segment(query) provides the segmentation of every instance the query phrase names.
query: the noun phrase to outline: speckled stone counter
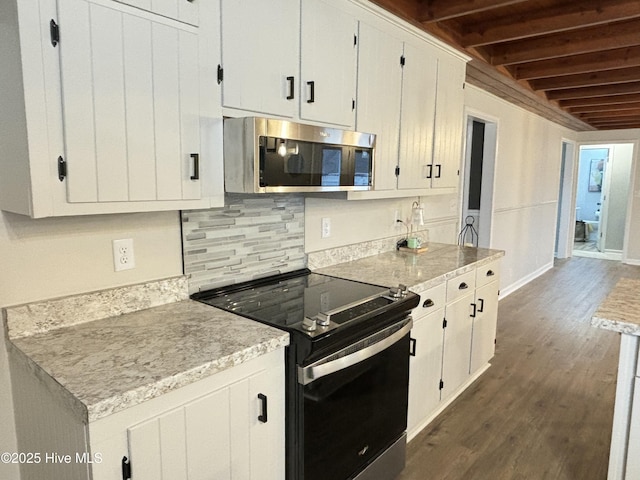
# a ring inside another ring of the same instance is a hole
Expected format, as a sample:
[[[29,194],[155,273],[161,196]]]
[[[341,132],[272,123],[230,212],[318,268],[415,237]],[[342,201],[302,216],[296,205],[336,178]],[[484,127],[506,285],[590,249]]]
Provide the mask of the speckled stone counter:
[[[392,287],[401,284],[407,285],[413,292],[420,293],[447,280],[504,256],[504,251],[436,243],[429,243],[427,252],[417,254],[412,252],[392,251],[313,270],[319,273]]]
[[[623,278],[616,285],[594,314],[591,321],[592,325],[596,327],[621,333],[631,335],[640,336],[640,280],[635,279]]]
[[[51,312],[49,317],[74,318],[82,317],[82,298],[73,298],[40,303],[33,308],[23,306],[6,309],[4,315],[9,338],[10,362],[22,362],[45,384],[47,389],[61,398],[83,422],[91,422],[158,396],[287,345],[290,339],[285,332],[188,299],[143,309],[129,308],[131,312],[78,324],[76,320],[62,327],[57,320],[53,329],[36,328],[37,333],[25,335],[26,331],[32,332],[37,323],[29,316],[29,312]],[[132,303],[130,294],[88,294],[86,300],[92,305],[104,303],[104,298],[112,298],[113,304],[109,308],[121,309],[122,301]],[[146,296],[135,294],[137,306],[146,304]],[[47,323],[44,316],[41,326]]]

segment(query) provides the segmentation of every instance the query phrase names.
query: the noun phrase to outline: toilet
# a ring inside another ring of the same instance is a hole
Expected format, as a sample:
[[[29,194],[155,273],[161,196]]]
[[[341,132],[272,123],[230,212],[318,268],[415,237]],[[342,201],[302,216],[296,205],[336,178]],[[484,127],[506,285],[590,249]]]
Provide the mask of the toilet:
[[[599,220],[583,220],[586,225],[586,233],[587,241],[592,242],[596,242],[598,238]]]

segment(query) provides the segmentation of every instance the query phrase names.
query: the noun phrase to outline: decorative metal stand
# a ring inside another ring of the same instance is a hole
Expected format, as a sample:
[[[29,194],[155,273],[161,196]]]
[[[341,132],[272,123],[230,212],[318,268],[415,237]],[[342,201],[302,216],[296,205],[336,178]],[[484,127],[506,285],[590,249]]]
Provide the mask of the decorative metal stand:
[[[465,225],[461,231],[458,237],[458,245],[463,246],[469,243],[475,247],[479,246],[478,245],[478,234],[476,230],[473,225],[475,220],[472,216],[467,216],[465,219]],[[470,242],[467,241],[468,237],[470,237]]]

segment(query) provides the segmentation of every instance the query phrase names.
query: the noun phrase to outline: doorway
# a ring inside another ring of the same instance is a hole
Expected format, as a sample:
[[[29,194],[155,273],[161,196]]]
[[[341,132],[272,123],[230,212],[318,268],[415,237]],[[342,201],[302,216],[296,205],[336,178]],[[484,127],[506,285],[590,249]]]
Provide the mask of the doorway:
[[[464,181],[462,203],[461,235],[459,237],[459,243],[490,249],[492,236],[494,176],[496,157],[497,133],[497,120],[491,119],[482,115],[468,113],[466,125],[466,141],[464,169]]]
[[[562,152],[557,217],[556,237],[555,246],[555,256],[558,258],[569,258],[573,249],[573,235],[570,235],[569,228],[575,221],[574,214],[572,185],[574,177],[575,155],[576,145],[572,142],[568,140],[562,140]]]
[[[633,150],[634,144],[605,144],[601,145],[582,145],[579,150],[578,171],[576,184],[575,225],[573,255],[586,257],[622,260],[623,253]]]

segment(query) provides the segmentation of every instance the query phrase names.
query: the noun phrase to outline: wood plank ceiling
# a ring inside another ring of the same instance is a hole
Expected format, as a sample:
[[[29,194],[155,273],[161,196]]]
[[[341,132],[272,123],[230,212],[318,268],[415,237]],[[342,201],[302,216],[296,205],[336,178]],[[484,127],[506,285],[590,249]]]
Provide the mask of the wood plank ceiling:
[[[640,128],[640,0],[372,0],[379,6],[419,27],[473,57],[467,68],[467,81],[575,130],[603,130],[629,128]]]

